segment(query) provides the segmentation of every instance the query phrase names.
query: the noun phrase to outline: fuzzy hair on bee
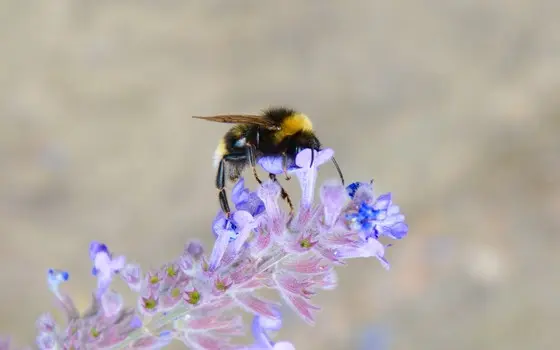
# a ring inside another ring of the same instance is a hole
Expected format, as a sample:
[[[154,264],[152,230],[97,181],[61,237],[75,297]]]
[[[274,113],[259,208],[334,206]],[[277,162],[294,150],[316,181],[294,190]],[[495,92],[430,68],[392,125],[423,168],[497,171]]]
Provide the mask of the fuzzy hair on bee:
[[[229,216],[230,211],[225,190],[226,179],[232,182],[238,180],[246,166],[251,167],[254,176],[258,183],[262,183],[257,174],[256,169],[257,162],[261,157],[281,156],[283,160],[283,169],[285,177],[289,180],[287,169],[294,163],[297,153],[306,148],[321,150],[321,144],[314,132],[312,123],[307,116],[292,109],[281,107],[274,107],[266,110],[259,115],[242,114],[201,117],[195,116],[194,118],[223,123],[231,123],[236,124],[228,130],[219,143],[214,153],[214,167],[217,168],[216,185],[219,192],[219,200],[223,211]],[[288,194],[281,188],[282,198],[286,200],[293,210],[292,204]],[[344,184],[343,175],[336,161],[333,156],[332,160],[339,174],[341,180]],[[275,174],[268,174],[272,180],[277,181]]]

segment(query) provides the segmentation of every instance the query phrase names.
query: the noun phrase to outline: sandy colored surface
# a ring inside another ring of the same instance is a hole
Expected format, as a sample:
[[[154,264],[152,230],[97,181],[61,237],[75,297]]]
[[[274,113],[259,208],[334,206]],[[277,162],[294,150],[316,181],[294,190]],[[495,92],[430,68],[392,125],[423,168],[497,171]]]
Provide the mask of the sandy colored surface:
[[[356,261],[341,271],[341,287],[318,298],[323,310],[314,329],[288,314],[282,337],[294,341],[298,349],[358,349],[359,338],[371,327],[385,329],[393,350],[552,349],[558,345],[560,313],[560,136],[560,4],[557,0],[507,1],[280,1],[44,1],[0,0],[0,333],[13,335],[19,344],[34,342],[34,320],[41,312],[55,310],[44,280],[47,267],[69,269],[72,281],[66,287],[84,307],[94,282],[87,255],[88,242],[98,239],[146,267],[158,266],[181,252],[182,244],[192,237],[211,239],[209,224],[217,209],[210,156],[225,127],[192,120],[189,116],[227,112],[254,112],[271,104],[288,104],[310,115],[323,142],[334,148],[347,179],[376,179],[381,190],[391,190],[407,216],[411,230],[408,238],[388,251],[394,269],[387,273],[374,261]],[[334,169],[324,168],[322,178],[336,176]]]

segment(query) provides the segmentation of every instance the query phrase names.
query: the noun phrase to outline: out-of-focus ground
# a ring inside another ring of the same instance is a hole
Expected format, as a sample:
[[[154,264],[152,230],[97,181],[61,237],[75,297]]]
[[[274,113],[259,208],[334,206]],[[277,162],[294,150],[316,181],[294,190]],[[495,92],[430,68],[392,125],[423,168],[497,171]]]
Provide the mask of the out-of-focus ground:
[[[69,269],[72,281],[64,287],[85,307],[93,284],[87,252],[89,241],[99,240],[146,267],[155,267],[178,255],[188,238],[203,237],[210,244],[209,225],[217,209],[211,158],[215,144],[227,127],[193,120],[189,116],[230,112],[255,112],[272,104],[288,104],[310,115],[323,142],[334,149],[348,180],[375,179],[382,191],[391,190],[411,225],[409,236],[388,250],[392,270],[387,272],[374,260],[355,261],[340,271],[340,287],[319,297],[323,310],[314,329],[288,314],[281,338],[292,340],[299,349],[374,349],[374,345],[357,344],[370,329],[381,330],[391,349],[520,349],[555,349],[560,339],[560,231],[560,3],[556,1],[444,1],[227,1],[3,1],[0,9],[0,333],[13,335],[18,344],[34,343],[34,319],[42,312],[56,310],[44,280],[48,266]],[[324,167],[322,178],[337,176],[333,169]]]

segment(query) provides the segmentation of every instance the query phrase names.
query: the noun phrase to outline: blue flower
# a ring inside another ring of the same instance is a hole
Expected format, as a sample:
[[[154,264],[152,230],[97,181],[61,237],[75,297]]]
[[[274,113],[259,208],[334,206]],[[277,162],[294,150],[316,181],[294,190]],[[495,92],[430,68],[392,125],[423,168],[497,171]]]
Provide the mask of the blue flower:
[[[236,208],[237,212],[248,212],[253,218],[265,211],[265,206],[263,202],[259,197],[256,192],[249,191],[244,185],[244,178],[241,178],[234,186],[232,190],[232,200]],[[237,237],[240,231],[235,219],[234,220],[235,213],[232,213],[230,220],[227,218],[221,210],[216,216],[212,224],[212,231],[216,239],[223,233],[226,232],[229,237],[229,242],[233,242]]]
[[[347,187],[347,191],[353,202],[346,214],[346,219],[349,226],[353,229],[361,231],[364,235],[364,239],[371,237],[377,238],[381,235],[394,239],[401,239],[406,236],[408,229],[404,216],[400,212],[400,208],[392,203],[392,197],[391,193],[383,194],[376,198],[373,191],[373,183],[353,183]]]

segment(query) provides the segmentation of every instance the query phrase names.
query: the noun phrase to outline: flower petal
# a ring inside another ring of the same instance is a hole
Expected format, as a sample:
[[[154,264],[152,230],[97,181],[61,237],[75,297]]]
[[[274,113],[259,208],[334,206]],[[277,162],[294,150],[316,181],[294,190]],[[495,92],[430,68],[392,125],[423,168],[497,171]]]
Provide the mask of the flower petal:
[[[324,163],[332,158],[334,151],[328,148],[320,151],[305,149],[299,152],[296,157],[296,163],[300,168],[294,171],[299,180],[302,193],[300,204],[300,207],[305,208],[310,208],[313,201],[313,197],[316,179],[317,177],[317,168]]]
[[[120,277],[126,282],[130,289],[137,292],[140,291],[142,278],[142,273],[141,269],[138,265],[132,264],[127,264],[120,272]]]
[[[101,300],[101,305],[103,309],[105,316],[110,318],[115,316],[121,311],[123,304],[123,299],[121,295],[112,291],[107,291],[102,295]]]
[[[380,195],[377,199],[375,205],[374,203],[373,208],[373,209],[378,210],[386,210],[389,206],[391,203],[392,197],[391,193],[387,193]]]
[[[215,271],[224,255],[230,242],[231,234],[230,230],[222,229],[217,229],[218,237],[215,242],[210,258],[209,263],[209,271]]]
[[[269,173],[277,175],[284,173],[284,160],[282,156],[266,156],[260,158],[257,162],[263,169]],[[293,170],[298,168],[292,164],[288,164],[288,171],[289,173]]]
[[[44,333],[40,333],[36,340],[37,347],[41,350],[47,350],[56,349],[58,346],[55,333],[51,333],[43,332]]]
[[[277,182],[268,180],[264,182],[258,189],[257,193],[265,205],[267,216],[266,225],[270,234],[279,235],[283,233],[285,228],[285,215],[278,204],[278,200],[280,196],[281,189],[279,184]]]
[[[233,215],[233,219],[236,224],[238,228],[238,234],[235,240],[234,245],[234,251],[238,253],[249,238],[253,229],[258,225],[252,215],[248,212],[244,211],[236,211]]]
[[[247,201],[247,200],[249,196],[249,190],[245,188],[245,184],[243,176],[242,178],[241,176],[237,183],[233,186],[231,193],[232,202],[237,206],[239,202],[240,203]]]
[[[343,185],[341,185],[339,181],[335,182],[331,181],[326,183],[321,187],[320,194],[321,199],[324,209],[324,219],[325,223],[328,227],[332,227],[340,214],[348,199],[347,193]]]

